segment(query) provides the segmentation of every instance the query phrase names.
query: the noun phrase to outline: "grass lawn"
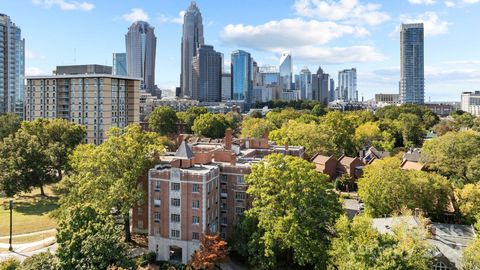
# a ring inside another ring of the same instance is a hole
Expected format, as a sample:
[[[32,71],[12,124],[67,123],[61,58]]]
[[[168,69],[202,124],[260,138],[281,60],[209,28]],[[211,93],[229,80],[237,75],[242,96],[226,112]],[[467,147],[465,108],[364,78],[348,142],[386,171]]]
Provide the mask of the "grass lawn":
[[[49,198],[43,198],[40,194],[39,189],[35,189],[30,193],[17,195],[14,199],[13,222],[13,234],[22,234],[40,231],[55,228],[56,226],[55,220],[49,217],[48,214],[53,210],[57,208],[58,197],[54,194],[54,189],[50,187],[46,187],[45,192]],[[0,197],[0,237],[9,235],[9,221],[8,198]],[[42,239],[40,234],[40,240]]]
[[[22,236],[13,236],[12,239],[12,243],[15,244],[19,244],[35,242],[43,240],[49,237],[56,236],[56,231],[48,231],[48,232],[37,234]],[[9,243],[9,239],[7,238],[2,238],[1,240],[0,238],[0,243]]]

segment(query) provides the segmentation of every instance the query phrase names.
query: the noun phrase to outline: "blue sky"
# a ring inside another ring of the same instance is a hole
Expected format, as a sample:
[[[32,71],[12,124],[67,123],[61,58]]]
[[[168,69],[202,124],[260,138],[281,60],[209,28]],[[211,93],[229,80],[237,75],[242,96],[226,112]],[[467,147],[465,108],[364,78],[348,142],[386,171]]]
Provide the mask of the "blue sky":
[[[203,16],[206,43],[215,46],[216,51],[223,52],[228,66],[231,50],[242,49],[249,51],[260,65],[277,65],[282,51],[287,50],[292,52],[295,72],[299,72],[306,65],[314,73],[320,65],[336,79],[339,70],[356,66],[358,73],[358,88],[360,97],[371,98],[377,93],[398,93],[399,65],[399,38],[398,27],[401,22],[425,22],[425,49],[426,100],[439,101],[458,101],[461,91],[480,90],[480,36],[477,32],[480,25],[480,0],[254,0],[196,0]],[[94,63],[111,65],[113,52],[125,52],[124,36],[133,20],[139,19],[146,20],[155,27],[157,39],[156,82],[163,89],[172,89],[179,84],[181,25],[181,12],[188,7],[190,0],[0,0],[0,13],[7,13],[20,28],[26,41],[26,75],[49,74],[57,65]]]

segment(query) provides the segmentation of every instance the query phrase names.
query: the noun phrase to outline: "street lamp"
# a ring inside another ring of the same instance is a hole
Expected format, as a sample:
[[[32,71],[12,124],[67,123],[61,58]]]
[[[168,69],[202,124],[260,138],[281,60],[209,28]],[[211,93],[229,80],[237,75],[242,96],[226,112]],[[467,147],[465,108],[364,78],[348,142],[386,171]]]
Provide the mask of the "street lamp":
[[[10,230],[9,247],[9,251],[13,251],[12,244],[12,217],[13,203],[13,199],[10,199],[9,202],[10,218]]]

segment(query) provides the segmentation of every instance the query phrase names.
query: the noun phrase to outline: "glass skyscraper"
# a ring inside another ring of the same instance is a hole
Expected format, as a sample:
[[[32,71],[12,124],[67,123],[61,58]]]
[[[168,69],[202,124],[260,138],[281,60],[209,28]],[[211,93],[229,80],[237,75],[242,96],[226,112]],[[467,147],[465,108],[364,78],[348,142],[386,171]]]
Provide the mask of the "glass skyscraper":
[[[298,86],[296,84],[296,88],[300,90],[300,99],[305,100],[311,100],[312,98],[312,75],[308,67],[304,67],[301,71],[299,75]]]
[[[204,44],[203,27],[202,16],[195,1],[192,1],[184,16],[183,32],[181,44],[181,73],[180,78],[181,96],[186,97],[192,97],[192,59],[197,53],[197,49]]]
[[[402,24],[401,28],[400,37],[401,72],[401,76],[399,86],[400,102],[410,104],[424,104],[424,28],[423,23],[417,23],[415,24]]]
[[[4,14],[0,14],[0,113],[15,113],[24,120],[24,87],[25,65],[25,40],[21,38],[21,29],[14,24],[10,19],[10,17]]]
[[[350,69],[346,69],[339,72],[338,77],[338,91],[336,97],[336,99],[343,101],[352,102],[358,102],[357,79],[357,73],[355,68]]]
[[[113,75],[120,76],[126,76],[128,75],[127,68],[127,58],[126,53],[113,53]]]
[[[281,81],[283,89],[284,90],[291,90],[292,86],[292,60],[290,52],[283,52],[280,60],[280,64],[279,69]]]
[[[125,37],[126,41],[127,72],[128,76],[142,79],[141,88],[146,90],[151,93],[154,93],[156,89],[155,82],[155,68],[156,46],[156,37],[154,33],[154,28],[144,21],[136,21],[129,27],[128,32]]]
[[[253,87],[253,61],[251,57],[250,53],[240,50],[238,50],[231,53],[231,63],[232,85],[232,99],[238,101],[243,100],[247,103],[251,102],[250,101],[250,97]]]
[[[213,46],[206,45],[202,45],[197,50],[197,54],[192,60],[192,66],[193,70],[192,75],[192,98],[201,102],[220,102],[222,94],[221,92],[222,86],[222,69],[223,63],[221,54],[214,50]]]

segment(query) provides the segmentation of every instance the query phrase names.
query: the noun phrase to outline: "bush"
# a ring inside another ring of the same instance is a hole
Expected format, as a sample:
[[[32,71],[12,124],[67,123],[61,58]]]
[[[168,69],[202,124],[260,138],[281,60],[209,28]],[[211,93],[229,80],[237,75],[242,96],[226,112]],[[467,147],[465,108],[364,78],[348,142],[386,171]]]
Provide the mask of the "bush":
[[[14,270],[19,269],[20,264],[19,261],[13,258],[8,258],[8,259],[2,262],[0,262],[0,270]]]
[[[28,258],[24,261],[19,269],[22,270],[54,270],[56,269],[55,264],[56,264],[55,260],[55,256],[49,252],[44,252],[42,253],[36,254]]]
[[[155,252],[151,251],[152,252],[145,253],[140,256],[137,261],[138,266],[144,267],[148,265],[149,264],[154,264],[156,261],[157,254]]]

